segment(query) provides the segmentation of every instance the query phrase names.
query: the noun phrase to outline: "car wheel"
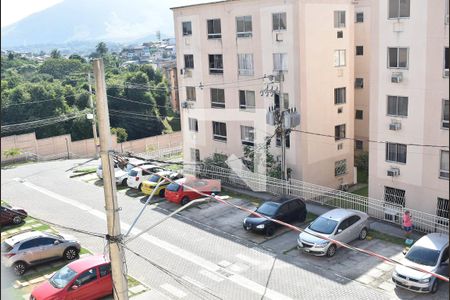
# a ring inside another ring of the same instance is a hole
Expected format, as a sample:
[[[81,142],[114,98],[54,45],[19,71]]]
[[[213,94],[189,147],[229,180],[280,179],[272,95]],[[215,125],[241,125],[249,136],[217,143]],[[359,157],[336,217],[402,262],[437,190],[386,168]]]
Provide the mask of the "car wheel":
[[[72,247],[68,247],[64,252],[63,255],[66,260],[72,260],[78,257],[79,252],[76,248]]]
[[[20,261],[15,263],[14,262],[13,267],[14,272],[17,276],[21,276],[26,272],[27,266],[25,262]]]
[[[269,236],[267,237],[273,236],[275,232],[275,228],[272,226],[268,226],[266,229],[266,236]]]
[[[332,246],[331,244],[327,250],[326,255],[329,257],[331,257],[335,255],[336,251],[336,245],[332,244]]]
[[[161,189],[159,192],[159,196],[161,197],[164,197],[165,195],[165,189]]]
[[[181,203],[182,206],[186,205],[189,201],[189,198],[186,196],[182,198]]]
[[[433,294],[435,294],[437,292],[438,288],[438,279],[435,279],[431,287],[430,293],[431,292]]]
[[[364,227],[361,231],[358,238],[361,240],[365,240],[367,236],[368,232],[366,228]]]
[[[12,221],[13,223],[13,224],[17,225],[21,223],[22,222],[22,218],[19,216],[15,216]]]
[[[126,178],[124,179],[123,180],[121,184],[123,186],[127,186],[127,179]]]

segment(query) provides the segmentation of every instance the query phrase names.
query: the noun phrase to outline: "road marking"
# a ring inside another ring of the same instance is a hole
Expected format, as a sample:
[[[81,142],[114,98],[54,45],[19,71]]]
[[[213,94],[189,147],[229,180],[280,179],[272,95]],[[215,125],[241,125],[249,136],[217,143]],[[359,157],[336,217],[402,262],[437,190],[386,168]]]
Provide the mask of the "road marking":
[[[206,290],[207,289],[205,285],[204,285],[200,282],[188,276],[182,276],[182,280],[183,279],[188,282],[198,287],[203,290]]]
[[[258,260],[252,258],[246,255],[242,254],[238,253],[240,254],[236,254],[235,256],[240,259],[253,265],[258,265],[262,263]]]
[[[187,294],[181,290],[167,283],[159,286],[165,290],[178,298],[182,298],[186,296]]]
[[[217,275],[215,275],[215,274],[203,269],[202,269],[198,272],[201,274],[217,282],[221,282],[225,280],[225,279]]]
[[[291,298],[274,290],[270,289],[243,276],[227,270],[227,273],[232,274],[229,276],[219,275],[218,271],[224,269],[216,264],[193,253],[158,238],[147,233],[144,233],[139,237],[160,248],[169,252],[183,259],[221,276],[242,287],[261,295],[265,293],[265,297],[271,299],[285,299],[287,300]],[[106,220],[105,212],[102,212],[77,201],[58,194],[29,182],[23,182],[24,185],[32,189],[36,190],[57,200],[81,209],[103,220]],[[131,228],[129,224],[120,221],[120,225],[125,231]],[[134,235],[143,232],[135,227],[130,231]]]

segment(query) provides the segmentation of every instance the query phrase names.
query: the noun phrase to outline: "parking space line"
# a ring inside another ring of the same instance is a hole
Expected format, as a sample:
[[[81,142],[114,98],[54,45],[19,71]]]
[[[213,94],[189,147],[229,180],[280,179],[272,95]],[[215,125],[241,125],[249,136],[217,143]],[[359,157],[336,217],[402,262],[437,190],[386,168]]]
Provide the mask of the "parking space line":
[[[181,290],[167,283],[164,284],[160,286],[160,287],[178,298],[182,298],[186,296],[187,296],[187,294]]]
[[[201,274],[213,280],[213,281],[220,282],[224,281],[225,279],[215,274],[204,269],[202,269],[198,272]]]

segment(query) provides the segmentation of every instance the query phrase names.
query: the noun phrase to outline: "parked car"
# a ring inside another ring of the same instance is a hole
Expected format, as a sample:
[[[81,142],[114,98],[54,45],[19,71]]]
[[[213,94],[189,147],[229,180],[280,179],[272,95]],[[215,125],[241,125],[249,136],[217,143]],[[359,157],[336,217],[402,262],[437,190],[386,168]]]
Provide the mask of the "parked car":
[[[313,235],[318,234],[331,239],[339,241],[339,242],[348,243],[356,239],[364,240],[367,236],[368,230],[368,215],[363,212],[355,210],[338,208],[327,212],[314,220],[298,237],[298,248],[306,252],[319,256],[327,255],[328,257],[332,257],[336,252],[338,245],[325,239]]]
[[[133,168],[147,164],[146,163],[146,162],[142,160],[133,158],[130,158],[124,169],[117,172],[115,172],[115,179],[116,183],[121,185],[123,186],[127,186],[127,182],[129,175],[129,173]]]
[[[221,183],[217,180],[206,179],[190,178],[183,178],[175,181],[175,182],[168,185],[165,191],[165,197],[168,201],[183,205],[187,204],[190,201],[203,197],[202,195],[186,187],[187,186],[191,187],[199,191],[206,194],[219,193],[221,189]]]
[[[103,171],[101,161],[97,168],[96,173],[99,179],[103,179]],[[114,163],[114,172],[115,174],[120,172],[124,172],[119,166],[117,163]]]
[[[6,267],[12,267],[15,273],[20,276],[24,274],[29,266],[39,264],[53,260],[64,258],[68,260],[72,260],[78,257],[81,247],[78,241],[76,241],[73,237],[65,235],[59,235],[38,231],[31,231],[19,234],[9,238],[1,243],[2,261]]]
[[[148,180],[153,174],[164,170],[159,166],[146,164],[148,165],[142,165],[131,169],[128,174],[128,178],[127,183],[128,187],[135,189],[141,190],[142,184],[142,182]]]
[[[16,225],[22,223],[25,218],[27,217],[27,213],[24,209],[16,207],[12,207],[6,204],[2,204],[1,206],[0,215],[0,223],[2,226],[12,224]]]
[[[154,188],[160,183],[159,188],[155,191],[155,195],[160,195],[158,196],[164,197],[166,187],[172,182],[169,181],[160,176],[163,176],[169,178],[173,180],[177,180],[183,178],[183,175],[179,173],[171,171],[162,171],[152,175],[148,180],[146,180],[142,183],[142,187],[141,189],[144,194],[149,195],[152,193]]]
[[[427,271],[449,276],[448,275],[449,259],[449,240],[448,236],[440,233],[432,233],[422,237],[416,242],[413,245],[406,254],[404,258],[399,261],[404,265],[397,265],[394,270],[392,275],[392,279],[396,286],[416,292],[429,293],[436,293],[438,289],[438,279],[430,274],[408,268],[410,266],[418,267]]]
[[[305,204],[302,199],[288,196],[279,196],[260,205],[255,211],[260,214],[278,220],[289,223],[297,221],[303,222],[306,218],[307,212]],[[264,232],[268,236],[272,236],[275,232],[276,228],[282,225],[267,219],[250,214],[244,219],[243,224],[244,229],[248,231]]]
[[[113,289],[111,271],[111,263],[102,255],[96,255],[83,258],[70,263],[63,267],[45,282],[39,285],[33,289],[30,296],[30,300],[71,299],[98,299],[112,294]]]

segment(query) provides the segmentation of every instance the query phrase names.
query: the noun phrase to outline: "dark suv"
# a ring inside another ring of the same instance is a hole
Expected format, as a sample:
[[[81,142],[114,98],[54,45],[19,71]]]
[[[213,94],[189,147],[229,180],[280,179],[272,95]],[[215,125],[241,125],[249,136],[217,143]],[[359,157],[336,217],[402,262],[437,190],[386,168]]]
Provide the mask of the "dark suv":
[[[299,221],[302,222],[306,219],[307,212],[305,203],[302,199],[289,196],[280,196],[265,202],[256,209],[256,212],[262,215],[288,223]],[[281,226],[281,225],[270,220],[253,215],[249,215],[244,219],[243,224],[244,229],[248,231],[264,232],[268,236],[273,235],[277,227]]]
[[[15,207],[12,207],[6,204],[2,204],[1,206],[0,215],[0,223],[2,226],[12,224],[16,225],[22,223],[25,218],[27,217],[27,213],[24,209]]]

